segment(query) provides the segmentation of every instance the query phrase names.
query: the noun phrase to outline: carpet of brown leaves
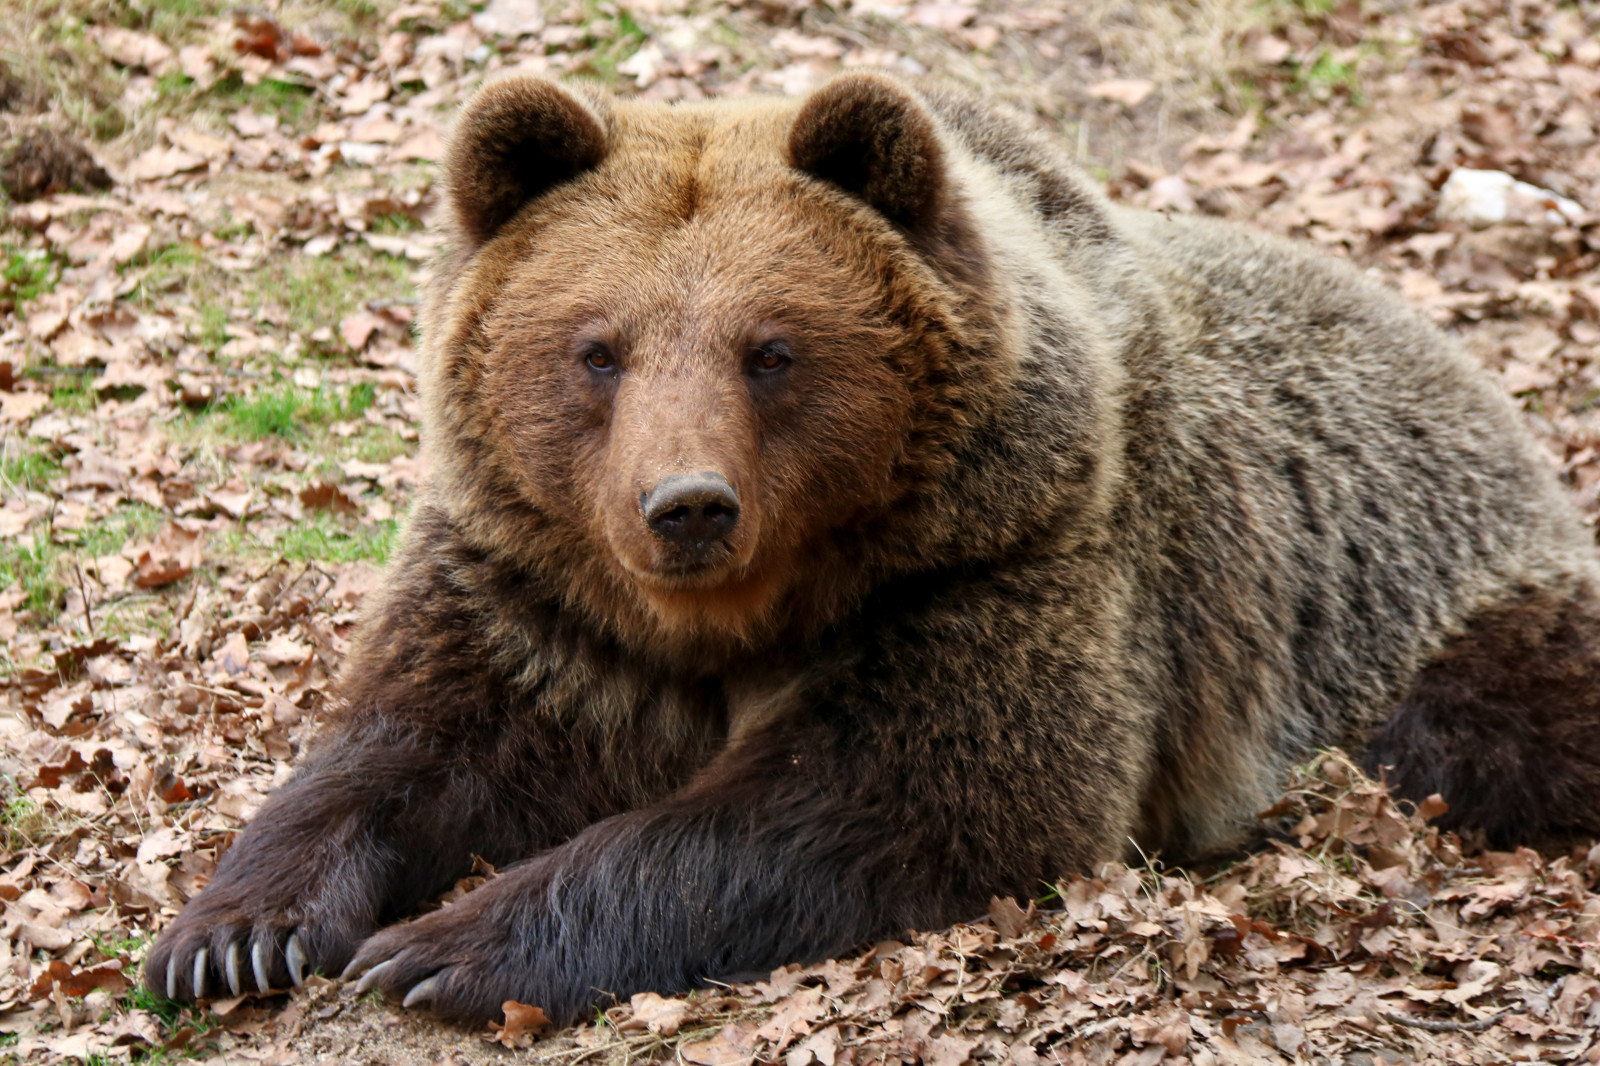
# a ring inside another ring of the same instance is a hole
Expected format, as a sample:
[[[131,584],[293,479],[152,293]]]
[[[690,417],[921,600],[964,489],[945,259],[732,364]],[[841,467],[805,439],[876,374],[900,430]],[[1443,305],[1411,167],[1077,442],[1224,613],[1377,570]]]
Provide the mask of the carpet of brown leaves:
[[[218,0],[0,0],[0,620],[6,705],[0,727],[0,1053],[28,1063],[225,1056],[237,1062],[651,1061],[1183,1063],[1600,1061],[1600,851],[1488,853],[1438,833],[1333,754],[1318,761],[1268,816],[1276,842],[1220,873],[1110,867],[1029,905],[996,900],[988,919],[680,1000],[641,995],[577,1029],[550,1033],[535,1005],[508,1004],[506,1022],[483,1035],[443,1029],[317,980],[297,995],[177,1011],[132,987],[148,938],[202,885],[231,836],[294,762],[419,475],[410,319],[429,252],[433,170],[450,110],[486,72],[513,66],[588,77],[659,99],[805,90],[839,68],[869,66],[965,81],[1038,114],[1125,202],[1207,213],[1314,241],[1373,270],[1463,339],[1515,396],[1592,522],[1600,498],[1600,10],[1543,0],[1001,3],[996,0],[345,0],[273,3],[237,14]],[[1502,188],[1516,178],[1521,198],[1459,197],[1469,183]]]

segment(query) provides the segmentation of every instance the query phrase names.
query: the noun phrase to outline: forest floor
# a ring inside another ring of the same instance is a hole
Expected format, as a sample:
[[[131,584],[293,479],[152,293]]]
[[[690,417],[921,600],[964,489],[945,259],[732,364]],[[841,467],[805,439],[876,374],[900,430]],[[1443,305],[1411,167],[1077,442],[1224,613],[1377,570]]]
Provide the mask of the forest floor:
[[[411,322],[430,251],[435,165],[451,110],[488,72],[517,65],[662,99],[804,91],[842,67],[875,67],[966,82],[1038,116],[1120,201],[1209,214],[1310,241],[1369,268],[1456,335],[1513,394],[1591,523],[1600,503],[1600,6],[1535,0],[1214,0],[1006,4],[989,0],[327,0],[275,0],[239,13],[221,0],[0,0],[0,686],[0,1062],[409,1062],[966,1063],[1600,1062],[1600,846],[1500,854],[1449,837],[1331,754],[1311,766],[1270,813],[1281,839],[1224,870],[1109,867],[1028,905],[998,900],[985,920],[878,945],[857,956],[675,1000],[639,995],[573,1030],[543,1032],[531,1004],[484,1033],[450,1029],[320,978],[300,992],[181,1009],[142,993],[134,979],[152,935],[197,891],[240,825],[292,768],[420,475]],[[1530,185],[1493,224],[1452,174],[1501,171]]]

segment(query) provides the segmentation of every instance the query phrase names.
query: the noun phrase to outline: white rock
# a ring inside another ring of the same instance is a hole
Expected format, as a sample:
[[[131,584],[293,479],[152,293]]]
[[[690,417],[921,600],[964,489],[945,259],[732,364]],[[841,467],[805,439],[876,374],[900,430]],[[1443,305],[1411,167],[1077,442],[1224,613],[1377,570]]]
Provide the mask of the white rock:
[[[1460,168],[1453,172],[1441,190],[1436,214],[1440,219],[1462,223],[1477,228],[1504,222],[1557,226],[1579,223],[1584,214],[1583,208],[1575,201],[1516,179],[1506,172]]]

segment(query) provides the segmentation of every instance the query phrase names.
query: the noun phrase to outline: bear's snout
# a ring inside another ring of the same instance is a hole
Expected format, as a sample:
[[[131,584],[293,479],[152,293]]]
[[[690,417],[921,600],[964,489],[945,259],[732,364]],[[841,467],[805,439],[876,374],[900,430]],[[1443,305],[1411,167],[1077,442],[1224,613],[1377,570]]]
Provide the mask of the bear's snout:
[[[696,561],[701,561],[712,549],[721,544],[730,536],[738,524],[740,508],[737,492],[723,475],[714,471],[702,471],[696,473],[667,476],[641,498],[641,510],[646,524],[653,533]]]

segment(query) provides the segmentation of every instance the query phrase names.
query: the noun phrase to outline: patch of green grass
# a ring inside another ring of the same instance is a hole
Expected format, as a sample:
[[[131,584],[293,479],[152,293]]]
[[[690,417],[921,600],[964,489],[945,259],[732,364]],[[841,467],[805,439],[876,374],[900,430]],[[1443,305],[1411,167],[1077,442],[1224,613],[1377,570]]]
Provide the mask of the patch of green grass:
[[[609,3],[591,3],[586,5],[587,21],[585,28],[596,46],[585,60],[584,66],[604,81],[614,83],[622,79],[615,69],[644,45],[649,37],[630,13]]]
[[[372,0],[324,0],[326,6],[338,11],[355,20],[360,21],[372,20],[378,17],[381,12],[379,6]]]
[[[182,99],[189,96],[194,92],[196,84],[195,80],[180,71],[170,71],[159,76],[156,80],[156,90],[158,95],[164,99]]]
[[[369,526],[345,527],[329,512],[317,512],[314,516],[286,530],[275,539],[274,547],[279,554],[290,561],[343,563],[363,560],[381,564],[387,560],[395,545],[398,525],[394,520],[380,521]]]
[[[365,462],[376,463],[385,463],[410,452],[410,446],[397,432],[385,426],[368,425],[355,439],[353,453],[355,458]]]
[[[1338,59],[1329,50],[1319,50],[1311,62],[1299,64],[1293,76],[1291,88],[1294,92],[1311,94],[1315,99],[1324,100],[1339,92],[1346,92],[1355,101],[1359,101],[1357,69],[1355,63]]]
[[[99,399],[93,388],[93,379],[89,374],[71,376],[64,384],[52,389],[52,404],[60,411],[67,413],[86,413],[94,409]]]
[[[404,213],[395,212],[379,216],[371,221],[371,228],[373,232],[382,235],[396,235],[416,231],[422,228],[422,222]]]
[[[0,460],[0,487],[8,491],[43,491],[49,482],[61,475],[62,468],[58,459],[47,451],[18,444],[12,439],[5,443],[6,453]],[[12,455],[13,444],[19,449]]]
[[[22,793],[9,777],[0,782],[0,792],[6,795],[0,806],[0,840],[7,851],[17,851],[29,846],[41,836],[47,827],[47,817],[43,809],[34,801]]]
[[[308,390],[294,386],[260,389],[249,395],[229,398],[211,409],[220,419],[221,430],[229,436],[248,439],[263,439],[272,436],[290,439],[304,435],[307,426],[325,425],[331,422],[359,418],[374,402],[375,388],[371,383],[363,382],[345,389],[322,387]]]
[[[146,30],[176,46],[190,29],[200,22],[221,15],[231,6],[214,0],[118,0],[103,17],[131,29]]]
[[[200,298],[222,285],[222,271],[207,262],[199,245],[193,241],[182,241],[147,250],[122,268],[124,273],[142,271],[135,297],[147,305],[152,304],[158,294],[182,290],[193,298]]]
[[[153,536],[166,521],[163,513],[147,505],[128,502],[119,506],[108,516],[91,524],[78,534],[74,546],[77,554],[91,559],[115,553],[129,543]]]
[[[115,935],[99,932],[91,932],[90,937],[97,951],[108,958],[122,958],[129,962],[136,962],[143,954],[150,941],[150,934],[140,931],[125,935]]]
[[[230,110],[248,107],[256,111],[274,114],[292,126],[299,126],[311,117],[315,110],[315,95],[310,87],[295,82],[267,77],[252,85],[246,83],[235,73],[218,81],[204,94],[222,110]]]
[[[3,264],[0,268],[0,296],[8,296],[19,305],[30,302],[39,296],[53,291],[60,275],[60,263],[46,249],[28,249],[9,244],[0,247]]]
[[[196,307],[197,316],[195,341],[207,352],[214,354],[225,344],[228,338],[227,328],[231,316],[229,308],[218,302],[205,300]]]
[[[65,587],[58,580],[55,566],[57,553],[54,545],[42,534],[37,534],[25,543],[11,539],[0,544],[0,587],[21,588],[24,593],[23,608],[45,617],[54,617]]]
[[[1331,13],[1337,5],[1338,0],[1279,0],[1282,5],[1296,11],[1309,18],[1319,18],[1324,17]]]
[[[336,329],[341,319],[369,300],[406,299],[416,295],[411,280],[411,266],[404,260],[349,247],[319,258],[295,254],[274,257],[252,276],[248,298],[254,311],[271,302],[285,309],[289,329],[306,334],[322,327]]]

